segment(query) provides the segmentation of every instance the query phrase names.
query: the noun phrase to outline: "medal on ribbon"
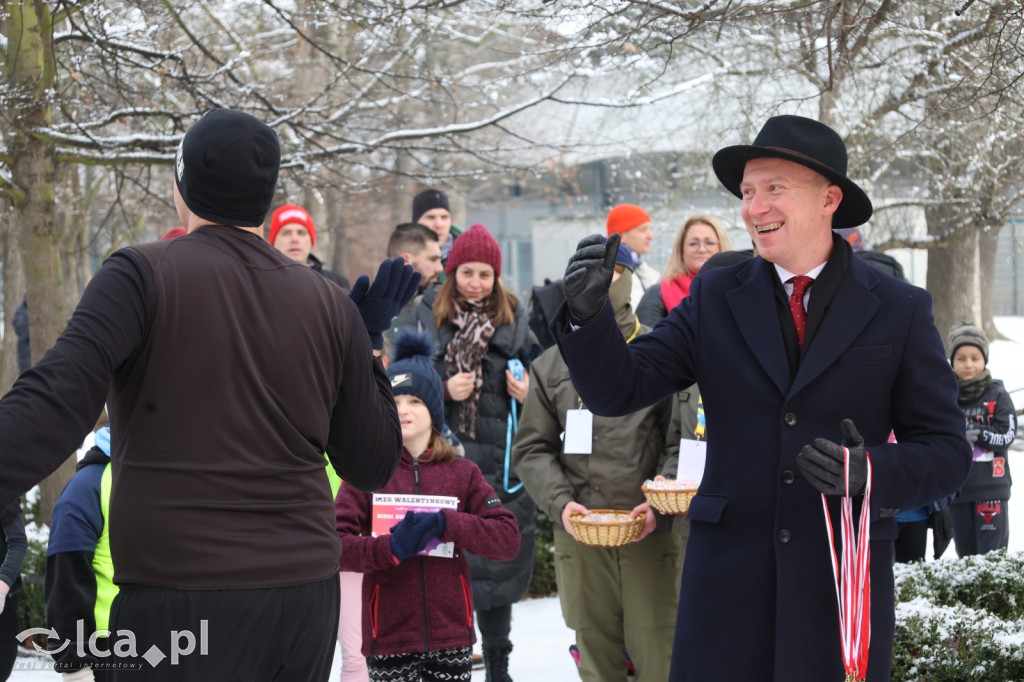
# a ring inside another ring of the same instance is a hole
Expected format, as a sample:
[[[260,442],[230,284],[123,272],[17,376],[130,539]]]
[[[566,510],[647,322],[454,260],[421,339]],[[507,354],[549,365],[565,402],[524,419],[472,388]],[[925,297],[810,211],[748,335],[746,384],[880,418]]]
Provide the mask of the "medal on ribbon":
[[[866,454],[867,467],[865,488],[856,533],[854,529],[853,512],[853,502],[849,488],[849,450],[844,446],[845,495],[840,499],[840,545],[841,563],[836,552],[834,533],[826,496],[822,494],[822,499],[836,590],[841,647],[844,667],[846,673],[845,682],[864,682],[867,673],[870,632],[870,507],[872,480],[872,470],[870,456]]]

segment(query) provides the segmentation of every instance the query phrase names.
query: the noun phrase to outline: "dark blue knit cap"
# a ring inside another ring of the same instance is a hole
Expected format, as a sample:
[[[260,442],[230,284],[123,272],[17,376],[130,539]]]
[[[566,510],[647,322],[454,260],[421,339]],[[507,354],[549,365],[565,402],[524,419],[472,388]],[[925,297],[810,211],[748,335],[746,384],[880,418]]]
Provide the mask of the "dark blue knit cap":
[[[407,329],[401,331],[393,345],[387,372],[394,395],[413,395],[425,404],[430,414],[433,426],[439,433],[443,431],[444,423],[444,403],[442,382],[432,362],[436,347],[433,341],[425,334]]]

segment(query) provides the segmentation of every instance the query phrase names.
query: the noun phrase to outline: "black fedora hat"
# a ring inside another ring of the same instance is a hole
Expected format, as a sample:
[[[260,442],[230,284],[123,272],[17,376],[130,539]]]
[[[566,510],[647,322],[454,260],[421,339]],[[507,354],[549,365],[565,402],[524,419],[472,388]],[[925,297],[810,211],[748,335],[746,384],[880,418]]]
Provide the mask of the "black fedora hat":
[[[712,162],[715,173],[724,186],[737,197],[741,197],[740,187],[746,163],[755,158],[771,157],[788,160],[805,166],[819,173],[842,189],[843,198],[833,217],[833,229],[859,226],[867,222],[873,211],[871,201],[860,187],[847,177],[847,150],[842,138],[828,126],[812,119],[791,115],[782,115],[769,118],[751,145],[730,146],[719,150],[714,156]]]

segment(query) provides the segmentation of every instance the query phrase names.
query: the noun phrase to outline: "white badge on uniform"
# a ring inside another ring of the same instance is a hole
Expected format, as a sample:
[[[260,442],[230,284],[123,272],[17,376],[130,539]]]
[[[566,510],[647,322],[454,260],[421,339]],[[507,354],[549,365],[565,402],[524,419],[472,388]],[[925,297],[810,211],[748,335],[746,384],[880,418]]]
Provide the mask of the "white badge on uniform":
[[[585,408],[567,410],[565,426],[564,449],[564,454],[591,454],[593,441],[593,414]]]
[[[681,438],[680,443],[677,480],[691,482],[699,484],[702,478],[705,466],[707,445],[707,441]]]

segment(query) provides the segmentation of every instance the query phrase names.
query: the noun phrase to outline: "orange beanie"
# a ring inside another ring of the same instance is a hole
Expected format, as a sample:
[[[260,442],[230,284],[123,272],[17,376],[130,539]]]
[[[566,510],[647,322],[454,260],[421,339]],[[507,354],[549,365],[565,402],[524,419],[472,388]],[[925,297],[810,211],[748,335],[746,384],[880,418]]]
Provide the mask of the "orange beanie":
[[[607,235],[609,236],[615,233],[623,233],[633,229],[651,221],[651,219],[644,209],[639,206],[630,204],[620,204],[613,207],[608,215],[607,222]]]

